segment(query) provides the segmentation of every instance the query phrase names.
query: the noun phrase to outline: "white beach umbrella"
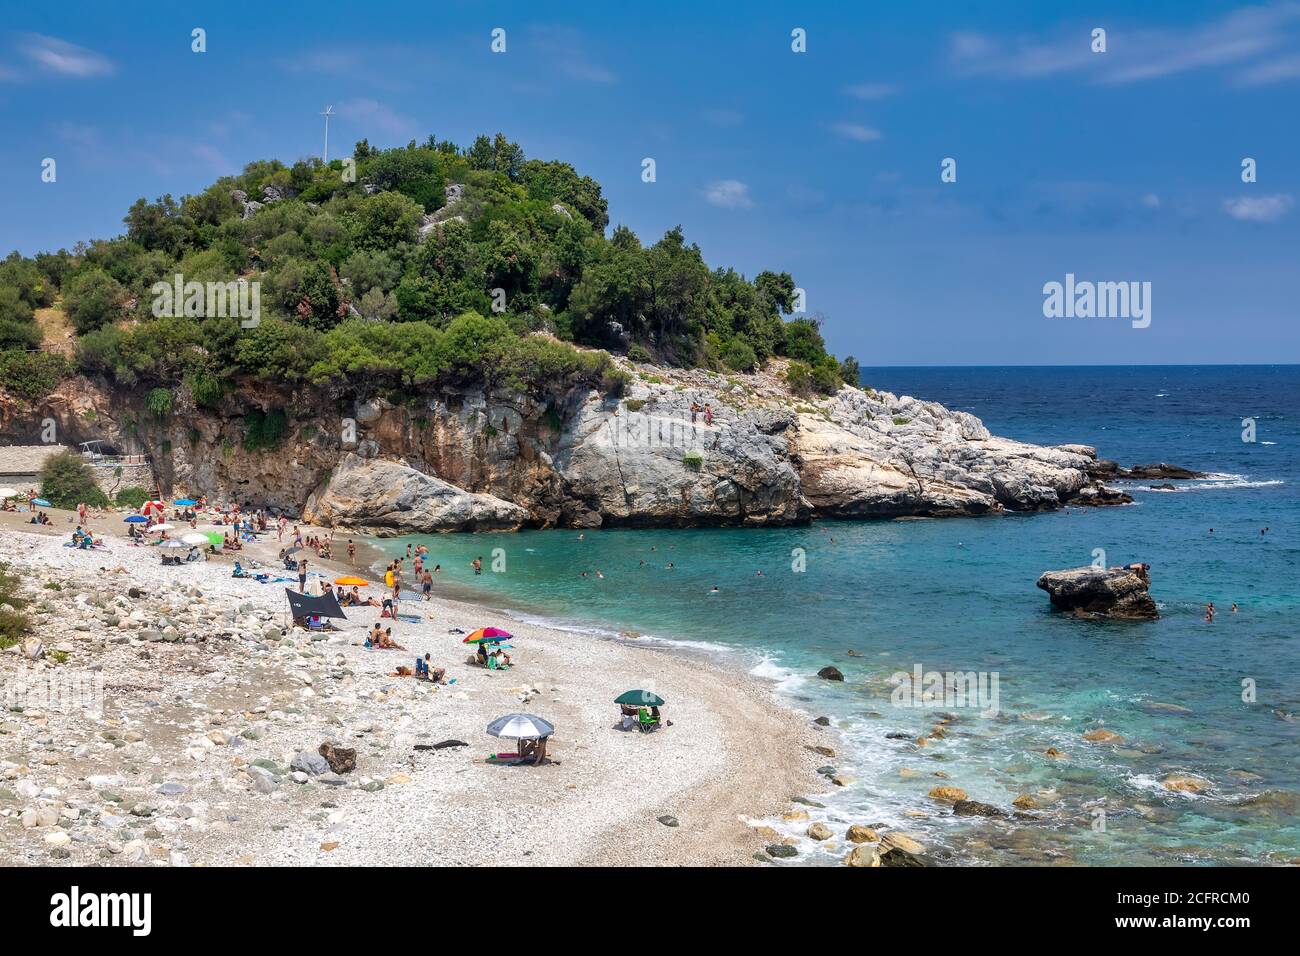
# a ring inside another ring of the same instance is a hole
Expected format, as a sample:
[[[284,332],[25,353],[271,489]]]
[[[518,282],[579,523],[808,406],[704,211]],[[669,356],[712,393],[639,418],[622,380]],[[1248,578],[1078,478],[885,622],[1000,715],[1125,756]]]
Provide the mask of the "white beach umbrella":
[[[194,546],[207,546],[210,542],[207,536],[198,532],[192,532],[185,535],[180,539],[184,544]]]
[[[146,530],[150,533],[159,533],[165,531],[174,530],[174,525],[165,522],[163,523],[155,524]]]
[[[503,715],[487,725],[487,733],[493,736],[520,739],[535,739],[551,736],[555,731],[554,724],[534,715],[521,713]]]
[[[20,492],[15,489],[9,487],[0,488],[0,499],[6,499],[19,496]]]
[[[174,539],[161,542],[160,547],[166,549],[185,549],[191,546],[183,542]]]

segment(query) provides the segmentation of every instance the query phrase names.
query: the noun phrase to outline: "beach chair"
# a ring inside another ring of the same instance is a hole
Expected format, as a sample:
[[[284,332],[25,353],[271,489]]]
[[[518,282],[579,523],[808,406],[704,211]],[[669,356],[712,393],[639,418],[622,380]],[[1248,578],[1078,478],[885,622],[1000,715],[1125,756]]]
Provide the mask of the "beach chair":
[[[660,722],[658,718],[654,717],[646,710],[643,708],[639,710],[637,719],[638,723],[638,729],[643,733],[649,732],[655,729],[659,726]]]

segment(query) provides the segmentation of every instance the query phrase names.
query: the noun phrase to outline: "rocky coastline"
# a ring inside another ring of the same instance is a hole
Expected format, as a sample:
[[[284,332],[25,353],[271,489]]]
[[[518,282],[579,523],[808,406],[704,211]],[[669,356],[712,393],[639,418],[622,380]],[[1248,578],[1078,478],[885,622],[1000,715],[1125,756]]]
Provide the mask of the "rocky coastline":
[[[547,398],[475,388],[356,401],[307,390],[231,394],[216,408],[200,407],[182,387],[168,416],[142,415],[140,397],[89,379],[73,379],[34,409],[0,397],[0,442],[34,441],[38,423],[54,421],[62,444],[98,439],[150,456],[159,490],[280,508],[315,523],[376,535],[534,528],[777,526],[827,519],[970,516],[1128,503],[1133,499],[1105,482],[1133,475],[1083,445],[1040,446],[994,436],[976,416],[908,396],[846,385],[830,396],[795,396],[785,387],[780,360],[749,376],[642,365],[619,359],[628,384],[618,397],[587,389]],[[250,425],[275,420],[274,442],[250,443]],[[1141,475],[1176,477],[1169,466],[1142,466]]]

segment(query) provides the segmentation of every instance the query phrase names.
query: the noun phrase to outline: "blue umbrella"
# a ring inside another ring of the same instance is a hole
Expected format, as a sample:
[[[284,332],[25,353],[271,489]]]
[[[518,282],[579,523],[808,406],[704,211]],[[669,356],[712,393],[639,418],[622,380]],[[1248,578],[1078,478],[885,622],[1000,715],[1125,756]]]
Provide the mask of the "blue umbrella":
[[[197,505],[197,501],[193,499],[180,499],[174,502],[176,506],[185,507]]]
[[[36,498],[32,500],[32,504],[42,507],[52,507],[52,503],[47,500],[42,498]]]
[[[125,518],[125,522],[132,523],[147,523],[148,519],[145,516],[136,514],[137,515],[131,515]]]

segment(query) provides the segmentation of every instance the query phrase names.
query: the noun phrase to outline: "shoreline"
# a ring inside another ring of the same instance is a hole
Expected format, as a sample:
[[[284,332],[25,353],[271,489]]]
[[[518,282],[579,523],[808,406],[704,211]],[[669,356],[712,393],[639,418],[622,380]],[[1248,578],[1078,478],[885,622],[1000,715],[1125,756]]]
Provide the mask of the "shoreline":
[[[239,745],[239,757],[223,752],[230,744],[195,744],[192,727],[151,734],[124,747],[176,751],[176,758],[160,760],[168,781],[186,787],[184,801],[197,789],[246,796],[235,829],[243,854],[224,853],[194,831],[181,852],[189,862],[222,865],[254,862],[329,865],[472,863],[742,865],[777,838],[750,823],[784,813],[802,796],[827,789],[813,768],[825,759],[812,751],[817,729],[807,717],[783,705],[765,682],[666,647],[592,638],[516,618],[437,594],[417,623],[395,621],[394,638],[410,652],[369,651],[354,645],[370,613],[326,640],[294,630],[251,656],[274,658],[237,680],[230,653],[217,662],[223,681],[261,690],[256,706],[209,692],[191,711],[205,715],[222,702],[217,726],[252,723],[257,744]],[[131,580],[200,577],[205,598],[246,597],[238,609],[265,616],[267,628],[285,603],[280,589],[228,577],[232,558],[163,569],[150,549],[127,547],[112,514],[100,521],[110,552],[61,549],[67,513],[47,509],[57,524],[48,530],[22,524],[26,513],[0,515],[0,536],[11,564],[38,555],[46,559],[26,566],[54,580],[64,571],[79,588],[98,578],[110,598],[126,588],[95,569],[127,566]],[[35,635],[69,653],[64,667],[100,666],[108,673],[130,669],[130,660],[100,660],[141,653],[166,659],[149,670],[166,675],[172,657],[191,659],[213,642],[155,641],[83,633],[80,623],[55,635],[38,625]],[[282,763],[330,738],[358,748],[358,770],[343,788],[281,782],[269,796],[249,791],[248,761],[260,758]],[[492,716],[518,709],[539,713],[558,725],[550,753],[559,763],[537,769],[483,765],[478,757],[498,744],[481,729]],[[489,616],[515,633],[516,666],[504,674],[465,666],[466,649],[447,629],[471,630]],[[650,735],[619,732],[613,698],[624,685],[653,687],[670,702],[663,713],[675,724]],[[389,668],[425,651],[458,682],[439,686],[390,677]],[[0,734],[0,790],[39,773],[37,761],[15,762],[11,736]],[[372,576],[370,556],[384,554],[358,539],[358,562],[309,560],[312,570]],[[306,827],[323,831],[309,838],[296,825],[271,820],[318,803],[326,790],[338,807]],[[338,698],[355,699],[364,710],[395,711],[376,724],[332,705]],[[135,702],[122,699],[123,715],[107,705],[102,723],[134,724],[142,715]],[[240,552],[273,567],[278,545],[273,536]],[[434,742],[449,737],[467,741],[469,747],[414,752],[415,741]],[[84,772],[80,780],[121,777],[120,760],[105,759],[108,766]],[[0,854],[15,862],[36,862],[28,847],[2,846]],[[465,820],[464,807],[493,806],[492,821]],[[0,655],[0,674],[10,670],[21,655]],[[46,730],[75,722],[44,714]],[[194,776],[197,762],[207,786],[171,778]],[[67,634],[93,642],[93,655],[79,641],[59,641]],[[54,733],[46,749],[73,746]],[[18,809],[0,799],[0,814],[11,815]],[[38,827],[23,834],[61,837]],[[212,760],[226,773],[211,778]]]

